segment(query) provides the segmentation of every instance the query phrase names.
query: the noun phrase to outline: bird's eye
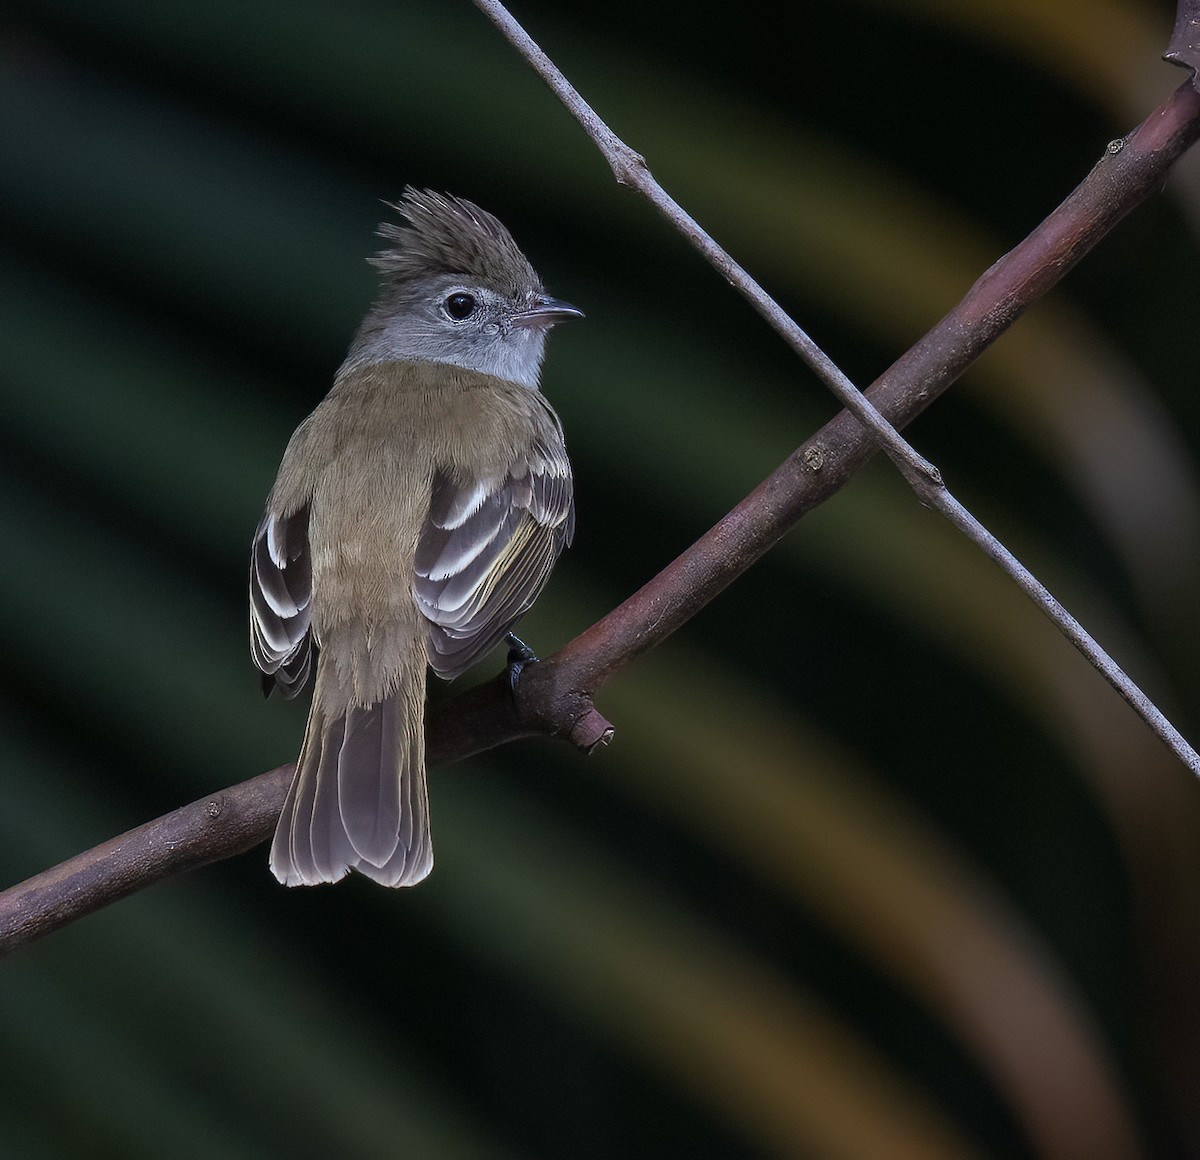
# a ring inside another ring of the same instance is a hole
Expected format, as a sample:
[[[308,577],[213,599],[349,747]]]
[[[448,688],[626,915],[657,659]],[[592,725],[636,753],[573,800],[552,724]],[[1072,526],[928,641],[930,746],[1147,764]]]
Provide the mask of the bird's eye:
[[[462,292],[456,292],[447,297],[444,303],[444,309],[451,319],[461,321],[468,317],[476,308],[476,300],[472,295]]]

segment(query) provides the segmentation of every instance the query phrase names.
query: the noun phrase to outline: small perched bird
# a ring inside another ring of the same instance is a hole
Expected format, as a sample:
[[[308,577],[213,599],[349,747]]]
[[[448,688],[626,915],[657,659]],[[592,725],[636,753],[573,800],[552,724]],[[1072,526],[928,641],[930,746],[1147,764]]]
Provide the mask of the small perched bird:
[[[250,570],[251,652],[266,687],[292,698],[316,672],[312,704],[296,771],[279,820],[270,855],[271,871],[287,886],[335,882],[353,869],[387,886],[413,885],[429,874],[432,864],[424,753],[425,668],[450,681],[501,641],[537,597],[574,529],[572,477],[560,421],[538,388],[547,331],[582,311],[545,293],[540,278],[498,219],[462,198],[409,188],[395,207],[406,222],[379,226],[390,247],[371,260],[382,275],[381,287],[326,398],[293,434],[255,535]]]

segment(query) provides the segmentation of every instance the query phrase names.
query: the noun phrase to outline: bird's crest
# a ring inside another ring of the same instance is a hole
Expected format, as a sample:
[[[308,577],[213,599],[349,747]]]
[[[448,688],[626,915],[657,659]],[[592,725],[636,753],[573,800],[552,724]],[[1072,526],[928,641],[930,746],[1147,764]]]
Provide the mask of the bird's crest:
[[[398,203],[390,204],[405,220],[405,224],[385,222],[378,227],[377,235],[395,244],[369,260],[387,278],[397,281],[409,281],[440,274],[485,282],[511,293],[542,289],[540,280],[505,226],[496,217],[469,201],[446,194],[407,187]]]

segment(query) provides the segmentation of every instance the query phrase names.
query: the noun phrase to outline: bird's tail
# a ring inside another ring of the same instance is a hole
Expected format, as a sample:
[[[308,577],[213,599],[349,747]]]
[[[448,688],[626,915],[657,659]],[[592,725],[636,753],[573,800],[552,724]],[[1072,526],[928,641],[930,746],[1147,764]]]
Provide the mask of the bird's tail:
[[[313,699],[297,768],[279,820],[270,855],[271,871],[285,885],[310,885],[338,881],[352,868],[386,886],[410,886],[428,876],[433,864],[424,760],[424,656],[415,655],[395,687],[374,704],[354,704],[340,692],[332,659],[320,655]]]

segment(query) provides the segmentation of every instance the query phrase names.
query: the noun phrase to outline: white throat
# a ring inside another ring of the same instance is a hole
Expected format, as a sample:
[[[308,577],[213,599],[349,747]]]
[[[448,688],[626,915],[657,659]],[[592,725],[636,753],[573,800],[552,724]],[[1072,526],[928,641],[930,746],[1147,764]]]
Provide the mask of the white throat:
[[[357,367],[387,362],[411,360],[439,362],[507,380],[533,390],[538,389],[546,336],[545,331],[535,328],[512,329],[507,333],[472,335],[447,334],[443,329],[428,329],[411,325],[410,319],[405,326],[393,321],[380,328],[364,326],[353,342],[347,356],[345,367]]]

